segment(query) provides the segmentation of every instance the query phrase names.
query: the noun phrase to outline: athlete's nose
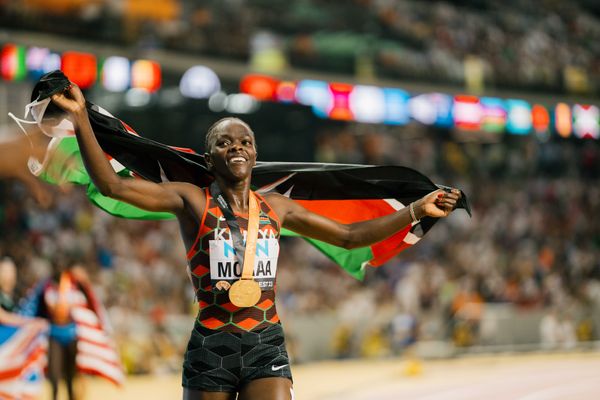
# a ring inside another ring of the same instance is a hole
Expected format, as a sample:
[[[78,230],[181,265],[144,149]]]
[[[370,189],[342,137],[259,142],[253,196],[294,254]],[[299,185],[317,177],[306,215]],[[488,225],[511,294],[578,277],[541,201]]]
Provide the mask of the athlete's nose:
[[[240,143],[236,142],[233,142],[230,147],[229,150],[229,152],[237,152],[241,151],[243,147]]]

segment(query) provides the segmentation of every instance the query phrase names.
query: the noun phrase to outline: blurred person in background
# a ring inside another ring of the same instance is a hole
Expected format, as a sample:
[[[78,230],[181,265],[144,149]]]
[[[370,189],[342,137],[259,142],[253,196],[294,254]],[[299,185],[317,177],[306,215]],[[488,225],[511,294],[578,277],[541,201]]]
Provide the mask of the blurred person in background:
[[[51,383],[53,399],[57,399],[60,381],[65,380],[69,400],[81,398],[82,386],[74,387],[75,378],[79,372],[102,377],[118,385],[123,381],[122,367],[110,336],[111,330],[106,318],[105,311],[95,295],[87,272],[77,259],[67,256],[58,249],[52,262],[52,273],[50,277],[40,281],[23,302],[22,310],[24,314],[37,316],[46,319],[50,324],[47,376]]]
[[[7,257],[0,260],[0,324],[15,326],[22,325],[26,323],[33,322],[45,328],[46,322],[42,319],[25,317],[17,314],[18,308],[18,300],[15,294],[15,289],[17,282],[17,268],[12,259]]]
[[[183,375],[184,399],[234,399],[239,394],[238,399],[274,399],[293,398],[291,372],[281,325],[274,306],[274,284],[276,264],[272,266],[273,285],[262,291],[258,288],[257,306],[237,306],[231,303],[227,291],[233,286],[225,279],[213,285],[209,274],[212,258],[221,256],[214,246],[239,232],[239,226],[248,226],[252,208],[261,209],[260,223],[262,232],[275,242],[268,242],[278,250],[279,228],[284,227],[303,235],[346,248],[363,246],[383,240],[404,227],[426,216],[445,217],[452,213],[461,194],[456,188],[448,192],[437,190],[393,214],[356,224],[344,225],[311,212],[282,195],[270,193],[262,197],[249,190],[251,175],[257,156],[254,134],[247,124],[237,118],[224,118],[213,124],[206,136],[206,165],[216,178],[210,189],[182,182],[155,183],[143,180],[122,180],[112,169],[95,137],[90,124],[83,95],[76,85],[72,84],[63,91],[52,96],[52,101],[69,114],[75,125],[76,135],[85,165],[95,184],[103,194],[150,211],[164,211],[176,214],[188,255],[190,276],[199,301],[200,311],[186,352]],[[218,228],[225,214],[233,225],[232,229]],[[228,276],[236,283],[240,282],[238,275],[230,271]],[[269,315],[259,306],[269,304]],[[235,263],[233,252],[229,252],[231,265]]]
[[[0,261],[0,399],[32,399],[42,392],[43,384],[43,371],[46,365],[45,352],[48,325],[44,319],[26,317],[16,314],[18,310],[14,290],[17,280],[17,269],[13,261],[7,257]]]
[[[73,385],[76,374],[77,338],[76,325],[73,318],[72,309],[75,304],[84,304],[89,301],[81,287],[82,282],[88,281],[86,275],[82,273],[81,268],[64,258],[59,258],[53,262],[53,273],[50,279],[45,282],[41,294],[41,300],[38,315],[50,321],[50,332],[48,352],[48,370],[47,375],[52,387],[52,396],[54,400],[58,399],[58,389],[60,381],[64,379],[69,400],[76,400]]]

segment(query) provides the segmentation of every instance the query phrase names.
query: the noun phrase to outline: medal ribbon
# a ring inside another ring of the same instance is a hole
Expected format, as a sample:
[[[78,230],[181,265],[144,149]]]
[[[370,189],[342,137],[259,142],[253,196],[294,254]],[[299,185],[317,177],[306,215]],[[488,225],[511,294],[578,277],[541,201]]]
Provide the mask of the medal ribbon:
[[[236,218],[231,208],[215,180],[210,186],[209,190],[211,195],[215,198],[218,206],[226,220],[228,226],[230,230],[235,253],[239,263],[243,266],[241,279],[253,279],[254,259],[255,257],[259,223],[259,209],[255,194],[249,190],[249,212],[247,236],[245,245],[244,247],[243,236]]]

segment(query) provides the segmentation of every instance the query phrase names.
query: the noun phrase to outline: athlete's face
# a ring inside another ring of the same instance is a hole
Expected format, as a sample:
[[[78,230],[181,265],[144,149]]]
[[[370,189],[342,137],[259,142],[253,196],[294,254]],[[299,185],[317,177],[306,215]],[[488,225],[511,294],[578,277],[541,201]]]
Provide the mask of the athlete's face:
[[[232,121],[226,121],[212,139],[209,152],[206,156],[207,165],[212,172],[218,174],[227,179],[237,181],[242,180],[250,176],[252,169],[256,162],[256,152],[254,136],[247,126],[238,122]]]

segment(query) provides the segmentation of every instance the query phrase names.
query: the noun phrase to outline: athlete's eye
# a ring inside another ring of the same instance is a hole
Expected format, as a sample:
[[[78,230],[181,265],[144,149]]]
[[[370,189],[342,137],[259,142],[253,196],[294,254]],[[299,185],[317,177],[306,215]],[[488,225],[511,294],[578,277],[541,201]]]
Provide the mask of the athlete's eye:
[[[244,140],[243,139],[242,144],[246,146],[251,146],[252,144],[253,143],[249,140]]]

